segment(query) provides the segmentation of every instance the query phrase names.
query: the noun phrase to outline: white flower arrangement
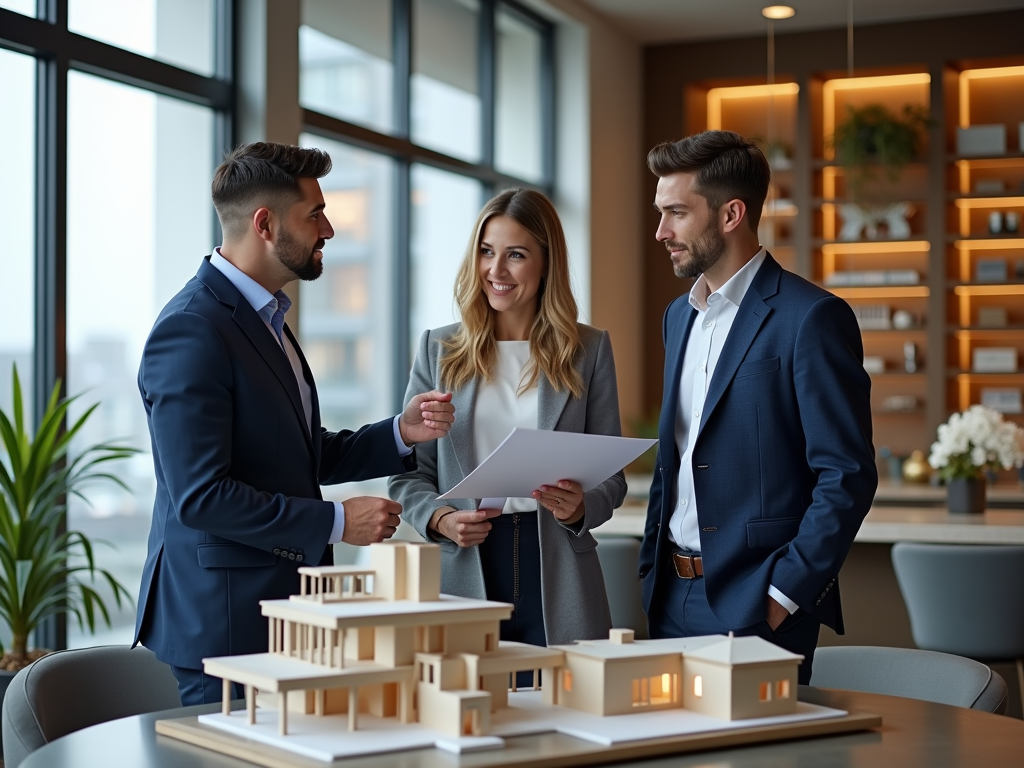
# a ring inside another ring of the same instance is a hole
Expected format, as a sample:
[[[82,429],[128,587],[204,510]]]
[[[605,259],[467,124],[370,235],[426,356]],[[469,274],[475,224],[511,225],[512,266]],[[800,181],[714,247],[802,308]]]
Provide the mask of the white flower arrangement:
[[[1012,422],[1004,420],[1001,413],[985,406],[974,405],[962,413],[954,413],[947,422],[938,427],[938,439],[932,445],[928,461],[943,480],[978,477],[983,469],[1002,469],[1020,468],[1024,462],[1024,430]]]

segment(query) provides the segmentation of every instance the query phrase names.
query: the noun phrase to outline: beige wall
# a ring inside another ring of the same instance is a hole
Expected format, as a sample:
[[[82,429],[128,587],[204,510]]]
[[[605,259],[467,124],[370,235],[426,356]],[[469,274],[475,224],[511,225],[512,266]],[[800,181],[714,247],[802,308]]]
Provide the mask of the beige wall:
[[[570,248],[579,267],[574,276],[583,307],[584,321],[610,331],[616,362],[623,431],[629,433],[631,423],[642,415],[643,369],[641,328],[643,275],[641,217],[637,203],[642,193],[645,150],[642,144],[642,47],[577,0],[537,0],[528,3],[558,25],[557,42],[558,52],[556,92],[558,129],[556,202],[565,222]]]

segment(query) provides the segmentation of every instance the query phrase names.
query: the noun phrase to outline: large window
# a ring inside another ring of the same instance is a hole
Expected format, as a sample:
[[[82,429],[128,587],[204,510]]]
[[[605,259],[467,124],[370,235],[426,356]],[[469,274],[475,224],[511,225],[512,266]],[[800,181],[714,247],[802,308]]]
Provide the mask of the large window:
[[[0,49],[0,102],[3,106],[3,116],[0,120],[0,147],[10,148],[0,155],[0,208],[6,220],[3,243],[0,247],[0,273],[3,277],[5,303],[4,320],[0,324],[0,407],[8,412],[11,405],[11,369],[16,364],[23,389],[31,394],[33,371],[32,367],[34,300],[33,250],[34,208],[34,174],[32,149],[35,145],[34,137],[35,63],[31,57]]]
[[[116,546],[101,552],[105,566],[134,591],[140,583],[155,491],[149,433],[135,380],[143,345],[160,308],[196,273],[203,256],[214,247],[209,187],[213,168],[213,110],[72,70],[68,82],[67,261],[67,386],[70,393],[85,393],[69,414],[73,420],[94,401],[102,404],[76,439],[76,447],[117,438],[143,451],[116,471],[131,490],[127,493],[110,484],[90,492],[88,505],[75,498],[69,501],[68,526]],[[131,641],[135,615],[130,605],[116,615],[114,630],[96,635],[82,635],[76,623],[68,626],[69,646]],[[110,165],[115,157],[132,169],[130,174],[116,172]]]
[[[114,546],[97,545],[99,565],[110,570],[137,596],[146,547],[155,485],[148,432],[136,380],[142,346],[159,309],[194,274],[202,258],[215,244],[215,219],[208,191],[216,156],[229,147],[233,95],[227,63],[230,59],[231,0],[53,0],[48,3],[0,1],[0,142],[0,209],[5,213],[4,242],[0,255],[6,300],[5,321],[0,326],[0,405],[9,406],[10,363],[16,361],[36,415],[56,381],[63,381],[65,394],[81,395],[69,416],[74,419],[95,402],[100,404],[72,445],[72,452],[91,442],[118,440],[140,449],[140,455],[110,468],[131,488],[128,494],[111,485],[86,489],[90,505],[70,498],[67,525]],[[37,646],[56,647],[131,642],[134,626],[133,606],[114,612],[111,631],[100,625],[97,635],[83,635],[76,624],[52,620],[34,641]]]
[[[497,191],[512,186],[531,186],[550,192],[553,172],[552,25],[516,3],[494,0],[303,0],[299,39],[301,96],[305,126],[304,143],[329,150],[336,168],[324,183],[329,215],[338,233],[325,252],[325,279],[302,285],[300,334],[318,382],[329,382],[329,401],[338,426],[358,426],[358,415],[381,419],[400,407],[415,344],[424,330],[458,321],[453,292],[455,278],[482,203]],[[367,309],[338,309],[356,295]]]

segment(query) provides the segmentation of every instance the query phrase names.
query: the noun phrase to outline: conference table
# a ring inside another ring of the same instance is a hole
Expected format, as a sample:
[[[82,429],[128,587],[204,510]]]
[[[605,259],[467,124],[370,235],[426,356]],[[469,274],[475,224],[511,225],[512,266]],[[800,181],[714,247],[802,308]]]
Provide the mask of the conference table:
[[[790,767],[839,768],[910,766],[949,768],[956,766],[1024,766],[1024,720],[927,702],[881,695],[800,686],[798,699],[852,712],[881,715],[882,725],[879,729],[834,736],[808,738],[677,755],[669,754],[640,761],[615,763],[653,768],[786,768]],[[252,764],[154,733],[157,719],[193,716],[218,709],[218,705],[185,708],[126,718],[87,728],[56,740],[33,753],[20,765],[24,768],[241,768]],[[357,768],[493,768],[524,758],[535,768],[595,764],[594,753],[573,759],[580,741],[555,733],[511,738],[506,749],[457,756],[438,750],[419,750],[335,762],[330,765]],[[280,764],[305,768],[328,765],[297,756]]]

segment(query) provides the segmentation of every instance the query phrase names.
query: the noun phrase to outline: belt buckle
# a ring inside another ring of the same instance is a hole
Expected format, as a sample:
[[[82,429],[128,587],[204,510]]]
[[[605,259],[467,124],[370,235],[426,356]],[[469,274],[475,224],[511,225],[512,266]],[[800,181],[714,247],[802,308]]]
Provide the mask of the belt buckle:
[[[694,555],[685,555],[681,553],[674,553],[672,557],[675,570],[678,577],[691,580],[697,577],[694,564]]]

